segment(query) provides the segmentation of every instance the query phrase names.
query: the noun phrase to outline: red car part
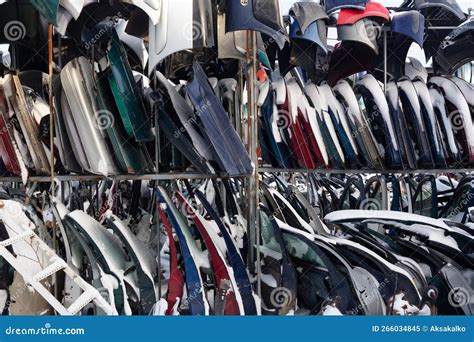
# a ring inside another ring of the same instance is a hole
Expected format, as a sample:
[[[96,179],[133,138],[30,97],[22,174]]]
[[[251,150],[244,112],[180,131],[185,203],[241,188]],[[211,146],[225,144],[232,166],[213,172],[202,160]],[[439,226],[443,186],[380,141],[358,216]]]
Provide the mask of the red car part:
[[[15,150],[11,140],[9,132],[12,125],[12,123],[7,123],[5,118],[6,118],[8,112],[4,94],[2,90],[0,90],[0,156],[7,170],[13,174],[19,176],[21,173],[21,171]]]
[[[388,9],[379,3],[375,2],[370,2],[366,5],[365,10],[360,10],[348,8],[343,8],[340,12],[337,21],[337,25],[348,25],[353,24],[358,21],[364,18],[369,17],[378,17],[386,22],[390,21],[390,15]]]
[[[295,121],[293,120],[289,111],[288,98],[285,102],[281,107],[280,113],[288,115],[290,136],[290,145],[296,161],[299,167],[309,169],[314,169],[316,165],[312,158],[311,153],[306,143],[306,139],[303,131],[301,125],[300,119],[297,118],[301,114],[298,108],[298,114]]]
[[[181,193],[177,192],[175,194],[178,201],[181,204],[192,219],[195,224],[205,243],[209,253],[212,266],[217,290],[221,289],[221,285],[225,282],[230,281],[230,276],[227,271],[227,267],[218,250],[208,233],[205,227],[195,210],[184,198]],[[224,315],[241,315],[235,294],[234,288],[225,293],[225,302]]]
[[[161,219],[163,223],[168,236],[169,241],[170,255],[170,277],[168,287],[168,291],[166,295],[166,300],[168,304],[168,308],[166,311],[166,315],[173,315],[173,309],[178,299],[183,297],[183,289],[185,281],[182,273],[178,267],[178,261],[177,252],[174,240],[170,223],[165,213],[162,208],[158,204],[158,212]]]

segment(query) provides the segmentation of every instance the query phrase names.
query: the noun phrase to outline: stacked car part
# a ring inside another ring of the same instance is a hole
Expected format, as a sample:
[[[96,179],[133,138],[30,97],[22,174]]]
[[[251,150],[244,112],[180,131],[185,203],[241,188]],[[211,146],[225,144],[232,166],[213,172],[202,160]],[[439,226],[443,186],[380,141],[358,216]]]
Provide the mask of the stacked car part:
[[[9,45],[2,55],[0,87],[0,172],[4,183],[0,188],[0,305],[4,314],[161,315],[400,315],[473,314],[473,275],[474,182],[469,170],[474,161],[474,88],[468,75],[473,55],[473,22],[453,1],[405,1],[399,8],[387,9],[382,3],[354,0],[295,3],[283,18],[278,1],[254,0],[71,1],[9,1],[0,5],[2,11],[0,41]],[[414,43],[423,49],[432,66],[408,55]],[[330,28],[337,32],[337,42],[333,44]]]

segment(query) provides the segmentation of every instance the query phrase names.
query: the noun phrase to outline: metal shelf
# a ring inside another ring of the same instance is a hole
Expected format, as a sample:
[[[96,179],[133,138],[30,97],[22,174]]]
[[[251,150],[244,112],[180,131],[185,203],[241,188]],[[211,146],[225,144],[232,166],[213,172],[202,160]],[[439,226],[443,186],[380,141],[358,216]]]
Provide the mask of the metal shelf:
[[[224,174],[202,174],[189,172],[169,172],[169,173],[134,175],[112,175],[107,177],[98,175],[57,175],[53,178],[58,182],[71,181],[94,182],[108,179],[120,181],[147,180],[165,180],[194,179],[243,178],[249,177],[251,175],[231,176]],[[446,169],[416,169],[412,170],[408,169],[402,170],[359,169],[304,169],[300,168],[292,169],[265,167],[258,167],[258,173],[306,173],[329,174],[423,174],[461,173],[474,173],[474,168]],[[51,181],[51,176],[32,176],[28,178],[28,183],[46,183]],[[22,183],[21,177],[0,177],[0,183],[10,182],[17,183]]]
[[[230,176],[226,174],[203,174],[187,172],[171,172],[169,173],[134,175],[113,175],[109,176],[91,175],[57,175],[53,178],[58,182],[71,181],[76,181],[91,182],[105,180],[115,180],[120,181],[131,180],[129,181],[138,180],[167,180],[190,179],[205,179],[228,178],[241,178],[248,177],[248,175],[234,176]],[[42,183],[51,182],[51,176],[32,176],[28,178],[28,183]],[[11,182],[22,182],[21,177],[0,177],[0,183]]]
[[[402,170],[391,170],[369,169],[288,169],[282,168],[264,167],[260,167],[259,170],[260,173],[272,172],[274,173],[278,172],[285,173],[307,173],[330,174],[371,174],[369,173],[378,174],[428,174],[457,173],[469,173],[474,172],[474,168],[446,169],[416,169],[412,170],[408,169]]]

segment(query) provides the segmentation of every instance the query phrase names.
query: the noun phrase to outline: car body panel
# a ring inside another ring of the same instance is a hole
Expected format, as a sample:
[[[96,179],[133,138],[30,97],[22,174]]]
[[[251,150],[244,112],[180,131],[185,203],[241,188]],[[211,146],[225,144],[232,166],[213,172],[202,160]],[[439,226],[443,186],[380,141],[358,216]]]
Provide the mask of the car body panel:
[[[272,0],[246,0],[244,1],[231,1],[226,3],[226,32],[230,32],[246,30],[252,30],[257,31],[272,37],[277,44],[282,49],[287,38],[283,32],[285,31],[281,22],[281,17],[279,13],[278,1]]]
[[[217,294],[215,304],[215,315],[236,315],[245,314],[242,305],[242,300],[238,292],[238,288],[233,275],[233,271],[226,262],[225,255],[216,242],[218,238],[217,232],[205,226],[205,218],[200,215],[197,211],[184,197],[181,193],[177,192],[176,195],[178,201],[183,207],[184,211],[188,214],[195,224],[200,234],[203,238],[209,253],[214,275]],[[219,311],[219,306],[223,306]]]
[[[198,118],[202,123],[206,130],[206,134],[217,153],[222,166],[227,173],[232,176],[251,174],[253,167],[251,164],[249,156],[243,145],[242,141],[238,136],[229,119],[227,114],[221,104],[211,87],[204,71],[200,65],[195,63],[193,66],[194,76],[192,81],[187,84],[186,91],[198,114]]]
[[[54,25],[57,25],[57,12],[59,7],[60,1],[61,0],[32,0],[31,3],[39,13],[51,23]]]
[[[156,24],[150,21],[149,28],[149,49],[150,57],[148,66],[149,74],[153,72],[158,63],[168,56],[176,52],[190,49],[210,47],[214,46],[214,29],[212,23],[212,8],[210,0],[199,0],[195,1],[189,0],[161,0],[161,13],[158,21]]]
[[[258,310],[251,283],[244,263],[234,241],[219,217],[205,197],[206,196],[199,191],[195,191],[195,195],[201,203],[209,216],[215,221],[224,240],[228,253],[229,261],[233,269],[238,288],[241,294],[244,308],[246,315],[258,315]]]
[[[12,92],[9,97],[9,101],[14,109],[25,140],[31,157],[32,159],[35,171],[39,174],[50,174],[50,164],[43,145],[39,138],[39,134],[37,125],[34,121],[32,114],[32,107],[31,103],[28,103],[25,93],[18,76],[13,75],[10,84],[10,89]],[[6,85],[4,82],[4,91]]]
[[[192,315],[209,315],[209,305],[206,298],[205,290],[200,272],[200,268],[208,265],[204,265],[205,260],[203,254],[197,247],[186,222],[182,216],[178,211],[164,189],[158,186],[156,196],[162,208],[166,213],[177,235],[186,270],[185,275],[187,291],[187,303]]]
[[[110,49],[107,54],[110,65],[106,72],[107,77],[124,126],[127,134],[130,138],[134,138],[138,141],[148,141],[153,139],[153,134],[151,128],[151,123],[146,112],[142,97],[136,84],[128,61],[126,52],[115,30],[112,34],[112,41]]]
[[[107,220],[107,224],[120,239],[126,248],[127,251],[136,266],[137,278],[137,285],[139,286],[140,296],[140,301],[144,314],[148,314],[157,300],[157,292],[154,281],[156,274],[156,264],[146,247],[131,231],[119,218],[108,211],[106,214]]]
[[[118,173],[110,151],[105,140],[105,134],[99,127],[98,123],[100,111],[95,95],[95,88],[93,78],[93,71],[89,62],[83,57],[79,57],[66,64],[61,73],[61,81],[64,93],[62,96],[62,110],[65,115],[65,121],[67,125],[69,136],[72,140],[75,147],[74,152],[78,161],[84,169],[92,173],[107,175]],[[90,138],[87,143],[82,140],[86,136]]]

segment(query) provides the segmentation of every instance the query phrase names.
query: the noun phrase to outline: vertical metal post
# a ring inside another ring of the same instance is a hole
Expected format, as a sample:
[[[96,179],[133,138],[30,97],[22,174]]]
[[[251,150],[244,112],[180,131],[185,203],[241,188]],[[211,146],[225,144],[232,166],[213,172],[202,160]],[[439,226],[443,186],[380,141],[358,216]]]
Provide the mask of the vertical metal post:
[[[156,230],[158,245],[157,273],[158,276],[157,281],[158,293],[158,297],[161,298],[162,294],[162,278],[161,249],[161,235],[160,218],[158,214],[158,207],[159,203],[156,199],[155,193],[153,193],[153,200],[155,204],[154,213],[156,217]],[[158,175],[159,172],[160,156],[160,138],[158,122],[159,122],[159,112],[155,109],[155,115],[154,119],[155,123],[155,171]],[[154,89],[157,90],[157,84],[156,67],[154,70]],[[153,205],[152,208],[153,211]]]
[[[49,103],[49,107],[50,115],[49,119],[50,141],[50,169],[51,177],[50,197],[51,201],[55,196],[54,169],[54,116],[53,95],[52,91],[53,87],[53,26],[50,22],[48,25],[48,71],[49,77],[48,81]],[[56,252],[58,248],[57,234],[55,220],[53,214],[52,223],[53,247]],[[52,275],[52,279],[54,286],[54,294],[57,299],[58,297],[59,293],[58,284],[57,273]]]
[[[69,182],[62,181],[60,182],[61,186],[61,203],[65,203],[65,184]]]
[[[252,185],[254,185],[254,175],[246,178],[246,201],[245,201],[247,208],[247,234],[249,243],[248,254],[248,262],[249,270],[253,275],[255,271],[254,242],[255,244],[254,233],[254,219],[255,213],[252,209],[253,206]],[[250,40],[251,40],[251,35],[250,31],[246,31],[246,48],[247,52],[246,67],[247,99],[247,127],[244,126],[243,134],[247,131],[247,151],[251,156],[251,148],[250,133],[248,129],[250,125],[252,117],[251,115],[252,109],[251,105],[253,93],[252,90],[253,78],[252,65],[252,56]]]
[[[256,33],[253,31],[247,31],[247,63],[248,117],[247,127],[248,137],[248,147],[251,159],[255,167],[254,172],[248,179],[247,190],[248,216],[248,233],[250,246],[249,251],[249,268],[252,274],[256,275],[256,292],[259,297],[261,293],[260,243],[259,218],[258,212],[259,198],[259,166],[257,149],[258,145],[257,95],[257,80],[256,76],[257,68],[256,43]]]
[[[155,110],[155,118],[154,116],[155,129],[155,173],[159,174],[160,153],[160,137],[158,124],[159,120],[158,116],[159,112]],[[154,70],[154,80],[153,78],[154,86],[155,91],[157,88],[157,84],[156,67]]]
[[[240,107],[239,114],[240,124],[239,128],[239,132],[238,132],[243,144],[245,144],[245,137],[244,133],[245,129],[244,102],[243,104],[244,98],[244,72],[243,63],[240,59],[239,62],[239,109]],[[244,197],[246,181],[245,178],[241,184],[240,183],[239,190],[240,200],[245,204]]]
[[[309,203],[310,201],[311,195],[310,191],[311,191],[310,172],[311,171],[309,171],[304,174],[303,174],[306,178],[306,197],[308,201]]]
[[[61,54],[62,44],[61,35],[58,34],[57,41],[58,47],[57,45],[58,52],[58,56],[57,65],[59,70],[63,69],[62,68],[62,61]]]
[[[50,130],[50,161],[51,183],[51,194],[53,197],[55,193],[54,178],[54,119],[53,96],[52,92],[53,74],[53,28],[52,24],[48,24],[48,61],[49,83],[49,100],[50,118],[49,122]]]
[[[260,182],[259,163],[257,149],[259,145],[258,126],[258,106],[257,102],[258,96],[257,92],[258,86],[257,81],[258,81],[256,76],[259,65],[257,54],[257,33],[252,30],[252,47],[253,69],[254,81],[252,89],[254,94],[252,103],[254,107],[253,110],[252,131],[252,144],[253,142],[252,151],[252,159],[255,165],[255,189],[254,198],[255,204],[254,209],[256,214],[255,217],[256,245],[257,279],[257,294],[261,299],[261,275],[260,232],[259,207],[259,180]]]
[[[251,128],[253,117],[253,98],[255,95],[253,87],[254,82],[255,72],[253,69],[253,54],[252,49],[253,45],[252,40],[252,34],[249,29],[246,33],[247,62],[246,66],[247,76],[247,125],[246,129],[247,135],[247,147],[249,155],[252,156],[252,143]]]
[[[156,199],[156,195],[154,193],[153,198],[154,196],[153,200],[155,204],[155,206],[152,205],[152,211],[153,209],[156,216],[157,237],[158,245],[157,271],[158,276],[157,280],[158,294],[158,298],[161,298],[162,294],[162,278],[161,280],[162,274],[161,253],[161,235],[160,218],[158,214],[158,209],[159,203]]]
[[[243,77],[243,63],[240,59],[238,62],[239,67],[238,70],[238,84],[239,110],[237,115],[236,116],[236,128],[238,133],[241,138],[243,143],[245,143],[244,136],[244,129],[245,125],[243,111],[244,113],[243,96],[244,91],[243,86],[244,82]]]
[[[383,75],[384,87],[384,92],[386,96],[387,90],[387,30],[385,29],[383,29],[383,51],[384,71]]]

